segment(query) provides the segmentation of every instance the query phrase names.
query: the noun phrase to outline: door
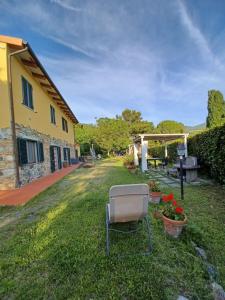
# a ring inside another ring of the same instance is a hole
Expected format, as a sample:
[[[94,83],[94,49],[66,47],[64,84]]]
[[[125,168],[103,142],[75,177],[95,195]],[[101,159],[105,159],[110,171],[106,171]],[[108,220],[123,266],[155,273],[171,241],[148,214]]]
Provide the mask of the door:
[[[57,170],[62,168],[61,155],[61,151],[60,147],[56,146],[50,146],[50,168],[52,173],[56,171]]]

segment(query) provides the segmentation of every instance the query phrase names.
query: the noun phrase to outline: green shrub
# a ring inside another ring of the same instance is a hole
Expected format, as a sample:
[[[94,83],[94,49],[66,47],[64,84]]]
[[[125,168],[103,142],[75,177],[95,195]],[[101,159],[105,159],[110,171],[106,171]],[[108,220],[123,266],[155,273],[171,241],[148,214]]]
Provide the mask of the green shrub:
[[[215,128],[194,136],[188,139],[188,150],[189,154],[197,157],[200,165],[204,167],[210,176],[219,182],[223,184],[225,183],[225,125]]]
[[[134,165],[134,160],[133,155],[126,155],[125,157],[124,155],[123,162],[124,166],[130,166]]]

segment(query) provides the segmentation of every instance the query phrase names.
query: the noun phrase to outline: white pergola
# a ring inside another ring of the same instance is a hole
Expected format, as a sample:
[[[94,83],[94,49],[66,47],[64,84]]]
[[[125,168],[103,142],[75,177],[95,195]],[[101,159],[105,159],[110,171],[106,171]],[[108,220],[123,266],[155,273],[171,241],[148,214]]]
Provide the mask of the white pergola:
[[[187,142],[187,138],[189,135],[189,133],[175,133],[171,134],[167,133],[169,134],[138,134],[134,139],[134,162],[137,167],[139,164],[138,155],[139,145],[141,145],[141,167],[143,172],[147,170],[148,145],[148,141],[150,140],[155,141],[160,141],[164,143],[165,147],[165,157],[169,156],[168,155],[167,150],[167,142],[170,141],[176,140],[181,138],[184,140],[185,150],[185,157],[189,156],[188,155]]]

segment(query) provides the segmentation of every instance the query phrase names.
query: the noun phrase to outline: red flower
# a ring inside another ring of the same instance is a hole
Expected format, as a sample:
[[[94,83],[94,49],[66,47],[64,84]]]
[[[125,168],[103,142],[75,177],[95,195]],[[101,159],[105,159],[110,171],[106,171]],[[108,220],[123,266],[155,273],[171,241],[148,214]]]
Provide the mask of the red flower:
[[[178,214],[182,214],[184,210],[183,209],[182,207],[176,207],[175,212]]]
[[[167,196],[169,201],[175,200],[174,199],[174,195],[175,194],[171,193]]]
[[[177,205],[177,201],[175,200],[173,200],[172,205],[176,207]]]
[[[162,198],[163,201],[166,202],[171,201],[169,200],[167,195],[163,195]]]

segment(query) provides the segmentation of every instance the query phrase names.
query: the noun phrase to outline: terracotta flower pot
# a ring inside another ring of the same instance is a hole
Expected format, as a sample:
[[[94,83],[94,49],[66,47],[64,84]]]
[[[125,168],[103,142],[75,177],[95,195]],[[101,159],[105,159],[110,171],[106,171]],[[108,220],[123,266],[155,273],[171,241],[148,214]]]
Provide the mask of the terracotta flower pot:
[[[162,193],[160,192],[151,192],[150,195],[150,202],[158,204],[160,202]]]
[[[172,220],[163,215],[162,214],[162,219],[164,224],[164,228],[166,233],[175,238],[178,238],[182,231],[184,226],[187,224],[187,218],[185,215],[185,219],[182,221],[180,221]]]

